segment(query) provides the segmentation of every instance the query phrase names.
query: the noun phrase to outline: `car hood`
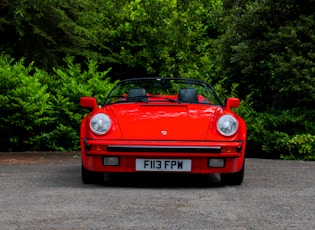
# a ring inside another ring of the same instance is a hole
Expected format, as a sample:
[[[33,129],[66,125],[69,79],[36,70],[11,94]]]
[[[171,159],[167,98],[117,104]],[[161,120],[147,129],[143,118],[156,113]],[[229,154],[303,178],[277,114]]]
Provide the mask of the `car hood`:
[[[118,121],[122,136],[123,139],[130,140],[204,140],[208,137],[209,130],[213,129],[217,116],[223,109],[219,106],[213,106],[198,104],[156,105],[135,103],[137,104],[116,104],[111,106],[110,108],[114,114]]]

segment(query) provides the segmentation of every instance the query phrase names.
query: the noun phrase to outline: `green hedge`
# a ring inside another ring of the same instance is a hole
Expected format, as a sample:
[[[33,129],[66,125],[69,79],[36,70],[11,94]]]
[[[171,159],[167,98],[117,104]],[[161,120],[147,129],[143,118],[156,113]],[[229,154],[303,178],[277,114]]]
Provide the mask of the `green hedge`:
[[[0,108],[1,112],[0,123],[0,151],[23,151],[50,150],[67,151],[79,149],[79,127],[81,119],[87,111],[80,108],[79,99],[82,96],[95,96],[100,102],[105,99],[106,93],[113,85],[108,77],[106,76],[109,70],[104,72],[98,72],[96,62],[90,61],[87,65],[87,71],[82,71],[80,65],[74,64],[72,57],[65,60],[67,67],[62,69],[54,69],[54,74],[49,74],[30,65],[25,68],[23,59],[16,62],[7,55],[0,56],[0,79],[1,83],[0,92]]]
[[[302,112],[298,110],[273,111],[258,113],[252,110],[250,113],[244,115],[246,121],[248,126],[248,152],[255,157],[274,158],[278,158],[290,160],[315,160],[315,135],[312,135],[315,131],[312,117],[314,117],[315,110],[306,110]]]

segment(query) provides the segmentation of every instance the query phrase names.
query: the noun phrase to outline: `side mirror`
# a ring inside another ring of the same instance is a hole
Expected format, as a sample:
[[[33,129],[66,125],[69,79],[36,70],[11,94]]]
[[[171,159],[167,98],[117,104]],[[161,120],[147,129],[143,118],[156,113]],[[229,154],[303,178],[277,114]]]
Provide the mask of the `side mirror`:
[[[97,103],[96,98],[92,97],[81,97],[80,100],[80,106],[84,108],[91,109],[96,109],[98,107]]]
[[[238,98],[228,98],[226,102],[226,108],[228,109],[232,108],[236,108],[239,107],[240,103],[240,99]]]

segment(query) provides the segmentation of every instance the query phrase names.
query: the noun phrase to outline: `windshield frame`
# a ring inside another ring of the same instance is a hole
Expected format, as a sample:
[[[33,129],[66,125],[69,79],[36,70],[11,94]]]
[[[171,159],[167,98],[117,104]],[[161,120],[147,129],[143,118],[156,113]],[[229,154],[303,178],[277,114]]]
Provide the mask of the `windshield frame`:
[[[121,80],[117,83],[116,84],[109,93],[104,102],[102,106],[111,104],[120,103],[126,103],[129,101],[122,101],[110,102],[111,97],[112,98],[124,98],[123,95],[119,96],[115,96],[113,95],[119,87],[130,84],[143,84],[147,82],[158,83],[164,84],[162,83],[164,82],[166,83],[171,82],[177,84],[188,84],[203,87],[211,93],[217,103],[216,104],[204,103],[199,103],[201,104],[205,104],[223,106],[222,102],[216,93],[213,87],[208,83],[204,81],[196,79],[179,78],[165,77],[146,77],[144,78],[132,78]],[[148,98],[152,97],[157,98],[163,98],[163,95],[148,95]],[[164,101],[169,102],[176,102],[181,103],[180,101],[172,99],[167,99]],[[142,102],[147,103],[151,101],[146,100],[138,101],[138,102]]]

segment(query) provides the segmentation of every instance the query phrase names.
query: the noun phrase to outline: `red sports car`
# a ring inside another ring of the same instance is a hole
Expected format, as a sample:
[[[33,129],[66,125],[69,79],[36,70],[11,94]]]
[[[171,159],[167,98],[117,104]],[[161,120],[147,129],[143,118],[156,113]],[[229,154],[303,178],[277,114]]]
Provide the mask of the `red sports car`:
[[[175,78],[135,78],[119,81],[109,93],[106,100],[102,105],[98,105],[96,99],[92,97],[81,97],[80,102],[81,107],[93,110],[82,120],[80,131],[80,142],[82,153],[82,179],[84,183],[95,183],[109,173],[158,172],[204,174],[220,174],[222,183],[233,185],[239,185],[243,182],[244,170],[244,162],[246,142],[246,125],[243,119],[230,110],[239,106],[240,102],[239,98],[228,98],[225,105],[220,100],[213,89],[208,83],[198,80]]]

